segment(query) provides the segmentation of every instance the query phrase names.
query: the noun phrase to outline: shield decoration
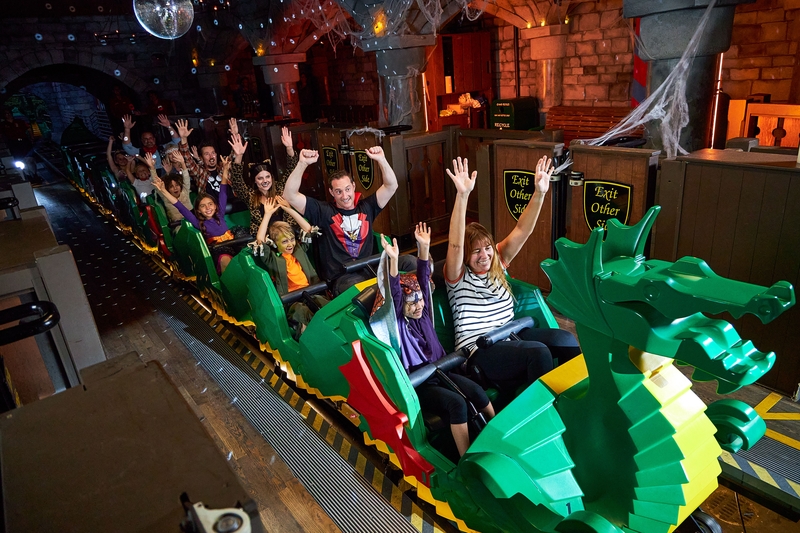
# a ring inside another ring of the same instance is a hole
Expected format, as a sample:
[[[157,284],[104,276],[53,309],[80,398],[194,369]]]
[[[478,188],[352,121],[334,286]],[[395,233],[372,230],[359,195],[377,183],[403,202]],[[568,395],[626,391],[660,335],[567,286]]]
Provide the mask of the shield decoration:
[[[374,176],[372,161],[367,155],[365,150],[356,150],[354,152],[356,164],[356,173],[359,181],[365,190],[369,190],[373,184]]]
[[[328,175],[332,174],[332,173],[337,171],[339,167],[338,160],[338,152],[337,148],[333,147],[322,147],[322,156],[324,164],[326,170]]]
[[[503,171],[504,195],[509,212],[514,219],[517,220],[528,204],[535,191],[535,172],[524,170],[509,169]]]
[[[630,202],[632,189],[630,185],[611,182],[585,180],[584,185],[584,210],[585,220],[590,230],[599,227],[605,228],[608,219],[614,218],[626,225],[630,214]]]

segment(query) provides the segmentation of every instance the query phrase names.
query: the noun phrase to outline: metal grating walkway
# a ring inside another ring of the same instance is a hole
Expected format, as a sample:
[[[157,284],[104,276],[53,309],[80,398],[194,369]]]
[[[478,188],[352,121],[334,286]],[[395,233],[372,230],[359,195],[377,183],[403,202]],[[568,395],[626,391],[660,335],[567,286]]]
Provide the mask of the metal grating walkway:
[[[796,483],[800,484],[800,451],[770,438],[766,437],[758,441],[754,447],[750,450],[737,452],[737,455],[757,464]]]
[[[402,516],[388,505],[381,495],[312,429],[304,421],[301,415],[290,406],[214,331],[212,339],[207,339],[209,328],[180,297],[171,290],[165,290],[163,299],[153,302],[177,335],[250,422],[278,453],[296,476],[343,532],[419,531]],[[204,337],[197,338],[201,331]]]

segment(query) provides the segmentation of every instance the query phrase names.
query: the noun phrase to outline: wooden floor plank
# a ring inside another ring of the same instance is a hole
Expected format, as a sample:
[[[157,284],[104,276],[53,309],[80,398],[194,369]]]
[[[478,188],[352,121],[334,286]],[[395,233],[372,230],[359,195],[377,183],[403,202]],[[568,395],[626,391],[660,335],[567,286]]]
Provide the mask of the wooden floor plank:
[[[236,408],[171,329],[147,298],[160,298],[163,285],[157,285],[160,279],[150,268],[144,255],[127,244],[125,239],[84,205],[82,198],[69,188],[43,187],[36,190],[40,203],[46,206],[59,242],[72,246],[107,357],[114,358],[135,350],[145,362],[158,361],[212,437],[224,457],[233,452],[229,464],[246,490],[258,505],[260,515],[266,531],[297,533],[339,531],[335,524],[297,479],[275,451]]]

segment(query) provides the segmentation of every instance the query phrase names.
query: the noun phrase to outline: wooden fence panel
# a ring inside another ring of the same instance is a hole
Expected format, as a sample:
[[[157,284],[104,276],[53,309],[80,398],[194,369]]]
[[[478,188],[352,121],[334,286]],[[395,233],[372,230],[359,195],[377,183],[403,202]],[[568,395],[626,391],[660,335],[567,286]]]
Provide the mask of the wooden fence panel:
[[[507,191],[504,182],[504,170],[523,170],[534,173],[537,161],[543,156],[553,157],[554,153],[560,153],[563,145],[554,143],[499,140],[494,142],[495,158],[493,183],[494,201],[493,234],[497,242],[503,240],[516,226],[517,221],[511,213],[507,200]],[[545,291],[549,291],[550,283],[539,264],[551,256],[552,236],[552,207],[551,202],[552,194],[548,193],[547,198],[543,205],[534,231],[510,267],[510,272],[514,277],[538,286]]]
[[[667,179],[660,184],[666,198],[673,198],[682,187],[681,207],[677,221],[656,226],[656,243],[677,232],[677,251],[671,256],[665,242],[659,245],[659,258],[672,261],[685,255],[703,258],[718,275],[767,287],[780,280],[790,281],[797,288],[800,284],[800,173],[793,156],[704,150],[681,158],[678,162],[667,165]],[[777,359],[773,370],[761,379],[761,383],[790,395],[796,392],[800,378],[800,359],[796,354],[800,338],[800,309],[796,306],[765,326],[754,316],[746,316],[736,320],[726,313],[721,317],[731,322],[743,338],[751,340],[760,351],[776,351]],[[682,163],[685,170],[682,184],[678,172]]]

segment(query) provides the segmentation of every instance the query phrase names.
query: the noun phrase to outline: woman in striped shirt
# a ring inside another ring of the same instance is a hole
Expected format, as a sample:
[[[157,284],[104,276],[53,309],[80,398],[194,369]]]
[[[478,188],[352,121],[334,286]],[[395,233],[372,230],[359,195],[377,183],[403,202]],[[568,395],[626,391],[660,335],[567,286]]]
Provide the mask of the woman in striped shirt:
[[[562,364],[581,352],[575,337],[563,330],[539,328],[524,329],[518,335],[523,340],[507,340],[499,342],[488,348],[478,348],[475,343],[478,337],[514,319],[514,302],[506,276],[506,269],[521,249],[533,231],[547,192],[553,168],[548,157],[541,157],[536,166],[535,192],[511,233],[496,245],[490,233],[481,225],[476,223],[466,224],[466,211],[469,195],[474,188],[477,172],[469,173],[467,159],[454,160],[454,171],[446,170],[457,190],[449,231],[449,243],[444,271],[450,305],[453,314],[457,349],[465,348],[470,355],[469,364],[479,367],[487,378],[502,389],[512,392],[521,385],[529,385],[554,367],[554,356]]]

